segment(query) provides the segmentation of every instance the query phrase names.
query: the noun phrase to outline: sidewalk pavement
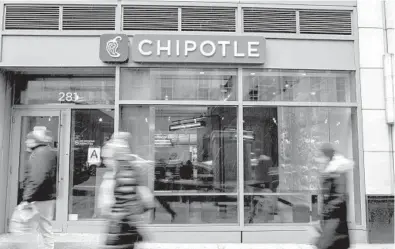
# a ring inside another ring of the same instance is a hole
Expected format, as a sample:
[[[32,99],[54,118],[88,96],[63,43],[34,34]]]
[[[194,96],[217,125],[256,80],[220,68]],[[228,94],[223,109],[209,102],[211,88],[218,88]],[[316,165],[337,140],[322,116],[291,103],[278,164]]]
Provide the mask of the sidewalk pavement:
[[[301,244],[244,244],[228,243],[230,244],[223,243],[219,244],[209,243],[194,243],[190,244],[178,243],[152,243],[148,242],[139,244],[135,249],[314,249],[313,245]],[[67,234],[66,236],[62,235],[56,235],[55,240],[55,249],[99,249],[101,244],[101,236],[89,234],[84,235],[80,234],[72,235],[74,234]],[[0,249],[19,249],[24,239],[19,239],[8,235],[0,235]],[[351,249],[395,249],[395,244],[354,244]],[[23,248],[35,249],[31,244]]]

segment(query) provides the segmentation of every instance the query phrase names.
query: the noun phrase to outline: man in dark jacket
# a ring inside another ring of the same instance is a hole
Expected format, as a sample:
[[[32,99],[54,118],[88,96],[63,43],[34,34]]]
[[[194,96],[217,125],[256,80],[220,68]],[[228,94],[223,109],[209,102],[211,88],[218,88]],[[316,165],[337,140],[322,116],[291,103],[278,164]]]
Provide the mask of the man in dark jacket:
[[[44,248],[47,249],[53,249],[54,245],[52,229],[52,223],[54,212],[54,208],[56,196],[56,182],[57,160],[56,154],[49,145],[52,140],[50,133],[45,127],[35,127],[33,131],[28,134],[26,142],[27,150],[31,153],[26,166],[26,177],[24,183],[23,201],[26,202],[33,203],[39,213],[38,226],[38,231],[43,238]]]

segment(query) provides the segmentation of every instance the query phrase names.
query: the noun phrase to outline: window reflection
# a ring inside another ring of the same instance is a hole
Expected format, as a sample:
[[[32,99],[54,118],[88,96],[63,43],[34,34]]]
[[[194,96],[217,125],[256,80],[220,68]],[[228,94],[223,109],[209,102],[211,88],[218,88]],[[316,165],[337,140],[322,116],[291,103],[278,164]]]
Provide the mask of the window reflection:
[[[244,112],[244,130],[249,130],[255,134],[255,140],[244,140],[244,162],[245,192],[290,192],[319,191],[320,187],[319,177],[320,166],[318,162],[320,145],[325,142],[330,142],[336,145],[339,152],[349,158],[355,158],[353,144],[357,136],[357,132],[354,128],[356,121],[355,113],[349,108],[329,108],[313,107],[309,108],[295,107],[280,107],[276,108],[260,107],[245,107]]]
[[[87,77],[82,78],[78,77],[71,78],[51,77],[44,78],[34,77],[21,77],[15,86],[15,90],[14,103],[26,105],[31,104],[77,104],[81,105],[92,104],[114,104],[115,94],[115,81],[113,77],[103,77],[99,78]]]
[[[355,90],[354,73],[346,71],[312,71],[272,70],[268,69],[264,71],[250,70],[244,70],[243,75],[243,99],[246,101],[288,101],[311,102],[355,102]]]
[[[123,106],[121,113],[122,129],[131,133],[134,138],[132,147],[136,154],[145,159],[155,162],[155,177],[155,190],[159,191],[218,192],[229,192],[236,191],[237,171],[237,135],[236,128],[237,120],[235,107],[220,107],[216,106],[204,107],[169,106]]]
[[[319,149],[322,143],[330,142],[336,145],[338,151],[347,157],[353,159],[357,152],[355,147],[357,136],[355,110],[350,108],[306,107],[245,107],[243,111],[244,117],[244,130],[252,132],[254,136],[253,140],[244,139],[244,184],[245,198],[249,214],[245,216],[247,223],[288,222],[309,222],[318,219],[318,194],[320,190],[320,173],[322,165],[319,161],[320,156]],[[355,179],[358,179],[358,166],[354,170]],[[354,190],[359,189],[358,181],[354,181]],[[355,194],[355,203],[359,202],[358,196]]]
[[[146,164],[146,167],[154,167],[154,170],[146,170],[152,174],[147,176],[149,186],[154,189],[160,208],[166,215],[166,222],[199,223],[204,221],[191,221],[189,215],[179,219],[178,212],[185,212],[182,210],[192,208],[195,202],[202,202],[198,210],[212,209],[216,210],[219,197],[210,197],[210,193],[237,193],[237,135],[236,128],[237,122],[236,107],[206,106],[123,106],[121,110],[121,123],[122,129],[131,133],[133,137],[132,148],[138,156],[147,161],[153,161],[154,165]],[[155,214],[154,222],[161,223],[163,218]],[[218,222],[236,222],[233,214],[228,221],[222,220]],[[237,202],[236,198],[230,200],[226,198],[220,202]],[[207,196],[193,196],[193,193],[207,193]]]
[[[69,220],[75,220],[97,218],[99,214],[96,209],[96,197],[99,188],[102,181],[102,177],[107,170],[101,160],[101,148],[105,142],[109,140],[114,131],[114,114],[113,110],[94,110],[96,109],[84,110],[72,110],[71,130],[70,169],[69,213]]]
[[[255,223],[309,223],[310,221],[317,220],[316,214],[312,220],[310,211],[312,207],[312,214],[316,213],[316,205],[312,206],[312,202],[308,195],[249,195],[251,196],[245,196],[246,209],[245,207],[245,222],[247,226]]]
[[[177,69],[155,68],[144,69],[141,68],[137,69],[122,69],[121,74],[121,99],[126,100],[214,100],[229,101],[236,100],[237,94],[237,74],[235,70],[190,69],[181,68]]]
[[[175,216],[171,216],[171,213],[163,205],[158,207],[153,214],[152,223],[157,224],[166,224],[170,223],[177,224],[206,224],[211,223],[218,224],[237,223],[238,219],[237,196],[208,196],[157,196],[161,204],[166,203],[169,209],[173,211]]]

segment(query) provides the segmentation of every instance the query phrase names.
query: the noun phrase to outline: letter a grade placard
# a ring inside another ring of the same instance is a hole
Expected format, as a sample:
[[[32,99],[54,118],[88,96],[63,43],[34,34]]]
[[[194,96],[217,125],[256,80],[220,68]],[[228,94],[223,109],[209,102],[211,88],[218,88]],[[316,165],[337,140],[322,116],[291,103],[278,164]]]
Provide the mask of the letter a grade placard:
[[[91,147],[89,148],[88,149],[88,157],[87,161],[89,165],[95,165],[99,166],[99,165],[101,162],[101,151],[100,147]]]

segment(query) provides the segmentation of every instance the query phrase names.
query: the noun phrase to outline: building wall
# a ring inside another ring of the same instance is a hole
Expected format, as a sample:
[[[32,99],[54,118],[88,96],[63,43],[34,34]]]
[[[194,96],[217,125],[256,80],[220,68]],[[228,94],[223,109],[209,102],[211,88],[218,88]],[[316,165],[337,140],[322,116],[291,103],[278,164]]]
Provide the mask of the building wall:
[[[393,183],[391,175],[391,159],[393,150],[390,146],[389,126],[387,125],[385,117],[384,78],[383,57],[385,52],[384,29],[384,17],[382,2],[362,0],[358,2],[358,26],[359,36],[360,74],[361,92],[363,123],[363,142],[365,165],[366,194],[393,194]],[[381,178],[381,182],[376,180]]]
[[[385,87],[384,76],[384,66],[383,57],[385,53],[394,53],[395,49],[394,38],[394,25],[393,20],[395,6],[393,1],[386,1],[386,7],[384,1],[378,1],[360,0],[358,3],[358,20],[360,65],[359,66],[360,74],[363,128],[363,148],[365,175],[365,184],[367,200],[367,225],[369,241],[377,240],[382,243],[394,241],[393,236],[393,229],[390,228],[391,218],[389,214],[393,208],[394,182],[394,143],[393,126],[387,124],[386,119]],[[392,228],[393,226],[393,216],[392,218]],[[380,222],[381,219],[386,222]]]
[[[11,99],[12,93],[8,77],[0,72],[0,117],[2,117],[0,124],[0,188],[0,197],[2,200],[6,200],[8,178],[9,172],[8,163],[9,133],[10,128],[11,124]],[[6,202],[2,201],[0,205],[0,233],[4,232],[6,221]]]
[[[384,53],[384,14],[382,8],[381,1],[364,0],[358,2],[359,57],[359,80],[361,87],[361,91],[363,139],[363,147],[364,165],[365,173],[361,174],[362,182],[366,183],[366,195],[393,195],[394,188],[393,184],[394,179],[391,174],[393,165],[392,160],[395,147],[391,148],[389,136],[390,130],[385,120],[384,83],[382,57]],[[45,35],[44,31],[41,36],[15,36],[8,34],[2,36],[2,59],[0,66],[7,67],[97,67],[106,66],[99,59],[98,53],[99,49],[99,36],[63,36]],[[268,39],[268,67],[275,68],[293,68],[345,70],[355,70],[354,51],[354,41],[335,41],[316,40]],[[244,240],[254,240],[262,234],[245,233]],[[4,137],[3,147],[7,145],[8,137]],[[306,3],[309,4],[325,4],[320,1]],[[303,235],[303,240],[308,239],[303,227]],[[0,177],[6,176],[7,169],[1,168],[4,173]],[[394,41],[393,25],[390,39]],[[6,161],[4,156],[2,165],[7,165]],[[365,195],[363,186],[360,194]],[[132,62],[126,66],[136,66]],[[225,2],[244,2],[235,0]],[[294,237],[297,231],[291,231]],[[259,3],[252,0],[248,3]],[[273,235],[265,235],[265,239]],[[276,1],[267,1],[273,4]],[[0,206],[0,213],[3,214],[2,210]],[[4,111],[1,104],[0,109]],[[273,233],[273,230],[266,233]]]

